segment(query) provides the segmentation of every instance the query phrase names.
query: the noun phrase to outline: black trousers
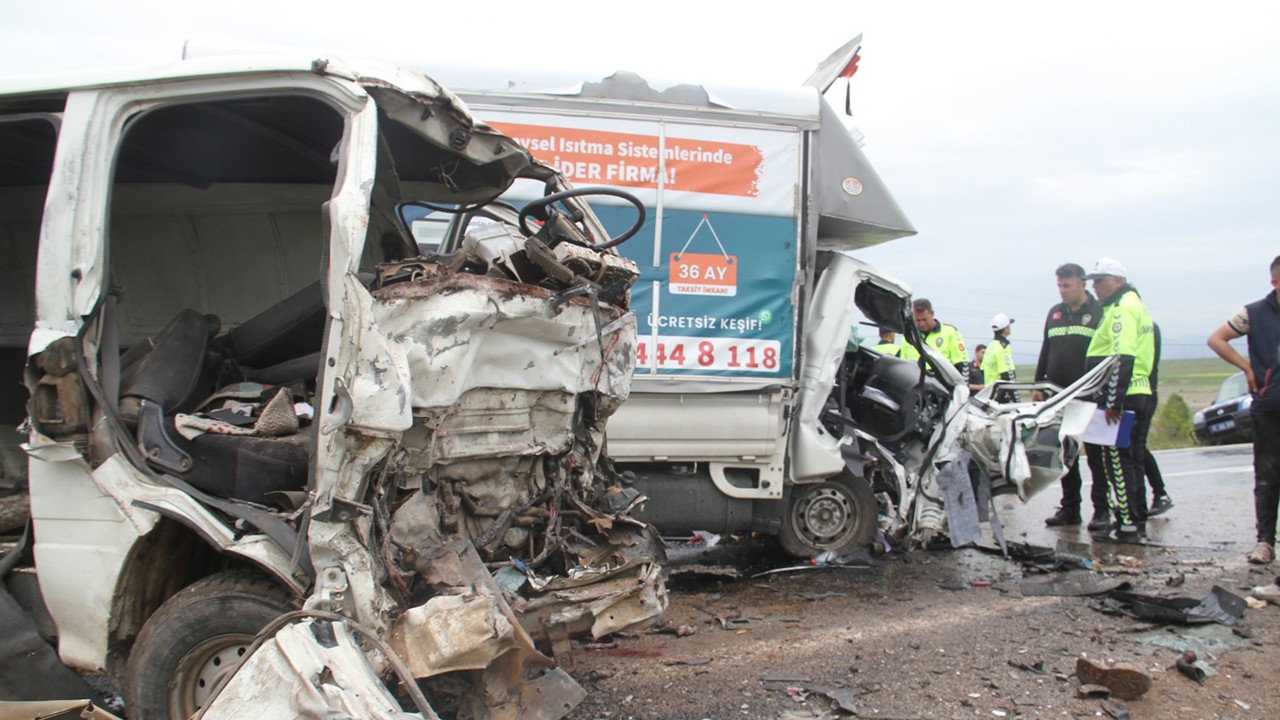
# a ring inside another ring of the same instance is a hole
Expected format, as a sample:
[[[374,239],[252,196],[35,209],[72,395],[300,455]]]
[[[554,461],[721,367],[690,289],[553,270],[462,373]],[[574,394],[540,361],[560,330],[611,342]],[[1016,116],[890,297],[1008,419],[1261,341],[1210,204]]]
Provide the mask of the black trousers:
[[[1276,541],[1277,515],[1280,504],[1280,416],[1255,414],[1251,417],[1253,422],[1253,442],[1255,477],[1254,491],[1257,535],[1258,542],[1266,542],[1274,545]]]
[[[1144,476],[1147,486],[1151,488],[1153,500],[1167,495],[1164,481],[1156,459],[1148,447],[1147,448],[1142,466]],[[1158,393],[1153,391],[1150,410],[1152,422],[1158,406]]]
[[[1104,514],[1109,512],[1108,487],[1102,464],[1102,455],[1100,446],[1085,443],[1084,454],[1092,477],[1090,498],[1094,514]],[[1076,457],[1061,480],[1062,494],[1061,508],[1068,514],[1078,514],[1082,501],[1082,477],[1079,466],[1080,456]]]
[[[1122,410],[1135,412],[1134,424],[1129,445],[1123,449],[1113,446],[1099,446],[1102,456],[1103,473],[1106,478],[1113,519],[1122,529],[1132,529],[1145,530],[1147,511],[1143,466],[1146,458],[1146,442],[1152,420],[1152,398],[1148,395],[1130,395],[1125,398]]]

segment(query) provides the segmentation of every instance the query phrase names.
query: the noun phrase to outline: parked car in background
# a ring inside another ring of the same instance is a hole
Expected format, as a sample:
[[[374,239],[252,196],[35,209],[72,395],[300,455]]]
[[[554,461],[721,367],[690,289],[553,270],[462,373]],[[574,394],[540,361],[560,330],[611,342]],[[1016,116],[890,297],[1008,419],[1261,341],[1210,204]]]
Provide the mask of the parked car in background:
[[[1198,444],[1211,445],[1252,441],[1252,425],[1249,415],[1252,398],[1244,372],[1239,372],[1224,380],[1213,403],[1207,407],[1196,412],[1193,419],[1194,435]]]

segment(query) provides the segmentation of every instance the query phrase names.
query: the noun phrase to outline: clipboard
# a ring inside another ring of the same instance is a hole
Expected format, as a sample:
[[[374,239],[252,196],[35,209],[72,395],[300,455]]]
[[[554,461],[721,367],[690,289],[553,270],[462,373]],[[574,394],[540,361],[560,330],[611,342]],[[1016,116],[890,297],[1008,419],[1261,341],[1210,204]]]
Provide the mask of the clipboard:
[[[1120,422],[1116,424],[1108,424],[1104,407],[1098,407],[1084,432],[1083,441],[1092,444],[1106,446],[1112,446],[1123,449],[1129,447],[1136,416],[1134,411],[1122,411]]]

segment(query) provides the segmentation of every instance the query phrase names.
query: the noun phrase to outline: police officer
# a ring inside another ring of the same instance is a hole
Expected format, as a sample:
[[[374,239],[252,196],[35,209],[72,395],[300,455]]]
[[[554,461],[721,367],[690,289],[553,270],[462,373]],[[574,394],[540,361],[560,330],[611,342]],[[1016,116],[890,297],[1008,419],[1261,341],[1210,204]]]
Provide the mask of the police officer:
[[[895,357],[901,357],[902,346],[898,345],[895,341],[895,331],[883,327],[879,329],[879,343],[871,348],[873,350],[884,355]]]
[[[1034,378],[1036,382],[1047,381],[1064,388],[1078,380],[1085,372],[1085,355],[1102,315],[1101,304],[1087,291],[1084,268],[1074,263],[1065,263],[1055,270],[1057,288],[1062,301],[1049,309],[1044,326],[1044,333]],[[1091,500],[1093,515],[1087,527],[1092,531],[1106,530],[1111,525],[1106,478],[1102,467],[1100,446],[1086,445],[1086,456],[1092,477]],[[1082,480],[1077,456],[1061,479],[1062,501],[1056,513],[1044,521],[1049,526],[1072,526],[1081,524],[1082,518],[1080,513]],[[1032,399],[1043,400],[1043,394],[1037,391]]]
[[[985,358],[985,351],[987,347],[985,344],[978,344],[974,350],[974,359],[969,365],[967,369],[968,384],[971,395],[980,391],[985,387],[985,383],[982,368],[982,363]]]
[[[970,359],[962,335],[956,327],[936,320],[931,302],[923,297],[913,301],[913,317],[924,343],[932,347],[954,365],[963,378],[968,378],[967,367]],[[913,347],[905,343],[901,350],[901,357],[914,361],[920,359],[920,353]]]
[[[1016,371],[1013,359],[1012,347],[1009,338],[1014,320],[1002,312],[992,318],[991,325],[994,338],[987,350],[982,365],[984,384],[989,386],[998,380],[1016,381]],[[1017,392],[1002,389],[993,399],[1000,403],[1018,402]]]
[[[1142,467],[1146,450],[1146,440],[1153,414],[1149,378],[1153,365],[1155,349],[1153,321],[1138,293],[1127,281],[1127,271],[1121,263],[1111,258],[1100,258],[1086,279],[1093,281],[1093,289],[1102,304],[1103,316],[1086,352],[1086,369],[1093,367],[1109,357],[1116,356],[1120,359],[1097,397],[1109,424],[1119,424],[1125,411],[1134,411],[1134,420],[1128,447],[1101,446],[1103,470],[1108,482],[1115,530],[1095,531],[1095,539],[1123,542],[1140,542],[1146,531],[1146,506]]]

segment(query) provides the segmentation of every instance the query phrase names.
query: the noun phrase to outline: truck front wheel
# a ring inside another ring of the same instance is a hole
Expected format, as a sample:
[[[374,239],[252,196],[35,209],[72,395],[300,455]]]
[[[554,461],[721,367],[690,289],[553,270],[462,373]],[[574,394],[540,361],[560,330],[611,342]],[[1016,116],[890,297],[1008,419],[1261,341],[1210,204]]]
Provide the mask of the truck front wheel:
[[[850,553],[873,541],[877,525],[877,504],[870,485],[864,480],[850,475],[841,475],[819,483],[796,485],[790,488],[787,508],[779,538],[782,548],[796,557],[812,557],[830,550],[838,555]]]
[[[171,597],[149,618],[134,643],[128,662],[124,692],[128,717],[132,720],[187,718],[205,705],[213,688],[222,677],[233,672],[260,630],[277,617],[296,608],[296,601],[286,589],[265,577],[242,571],[226,571],[201,579]]]

